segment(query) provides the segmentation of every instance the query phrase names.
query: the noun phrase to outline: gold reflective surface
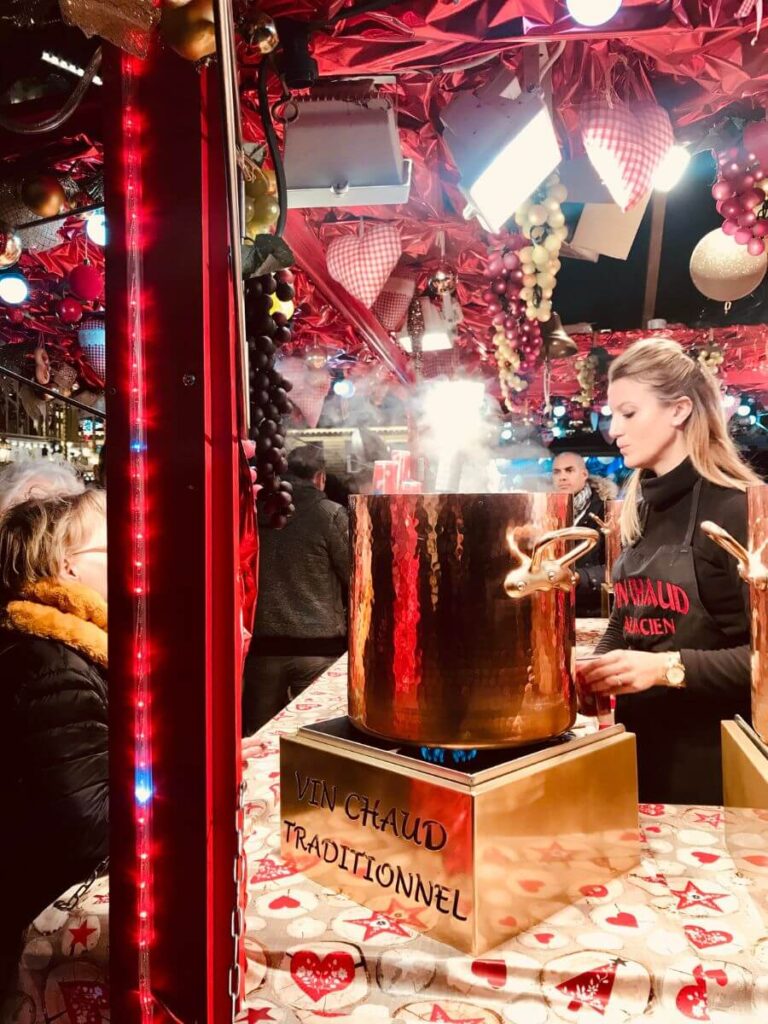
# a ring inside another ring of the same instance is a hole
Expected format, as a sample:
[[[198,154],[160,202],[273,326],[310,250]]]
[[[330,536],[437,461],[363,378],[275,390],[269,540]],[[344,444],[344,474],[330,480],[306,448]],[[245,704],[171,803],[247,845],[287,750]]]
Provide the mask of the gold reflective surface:
[[[566,541],[557,536],[539,547],[540,561],[534,563],[535,545],[548,533],[566,528],[571,522],[571,497],[561,493],[445,494],[355,496],[351,500],[352,569],[350,591],[349,715],[357,727],[373,735],[411,744],[447,747],[505,747],[527,744],[561,735],[573,725],[576,710],[572,666],[574,635],[574,602]],[[593,531],[579,530],[579,554],[588,549]]]
[[[283,857],[323,885],[340,890],[359,903],[383,913],[407,915],[409,924],[475,956],[556,913],[640,862],[635,739],[618,727],[549,750],[507,761],[500,755],[497,767],[473,774],[421,763],[409,756],[315,735],[305,729],[293,736],[281,736],[281,850]]]
[[[741,577],[750,586],[751,626],[751,639],[752,723],[759,736],[764,742],[768,742],[768,485],[756,485],[748,488],[748,549],[742,545],[718,524],[706,521],[701,524],[701,528],[708,536],[736,559]]]

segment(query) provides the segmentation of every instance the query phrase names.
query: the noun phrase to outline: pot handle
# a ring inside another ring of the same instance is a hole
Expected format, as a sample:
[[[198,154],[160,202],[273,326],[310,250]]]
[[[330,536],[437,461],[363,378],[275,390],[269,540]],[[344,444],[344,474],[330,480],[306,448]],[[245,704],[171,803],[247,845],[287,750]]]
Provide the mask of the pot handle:
[[[719,525],[711,521],[703,521],[700,528],[709,538],[734,557],[737,563],[740,577],[746,582],[752,585],[759,590],[768,590],[768,568],[763,564],[762,557],[763,552],[768,544],[768,538],[756,551],[749,551],[727,531]]]
[[[582,527],[569,527],[544,534],[535,542],[530,560],[526,559],[523,564],[509,572],[504,583],[506,593],[511,598],[519,598],[527,596],[534,592],[546,592],[556,589],[571,591],[576,581],[575,575],[569,568],[576,560],[584,555],[598,543],[599,535],[597,531]],[[580,542],[559,558],[544,559],[546,549],[556,542],[571,540]]]

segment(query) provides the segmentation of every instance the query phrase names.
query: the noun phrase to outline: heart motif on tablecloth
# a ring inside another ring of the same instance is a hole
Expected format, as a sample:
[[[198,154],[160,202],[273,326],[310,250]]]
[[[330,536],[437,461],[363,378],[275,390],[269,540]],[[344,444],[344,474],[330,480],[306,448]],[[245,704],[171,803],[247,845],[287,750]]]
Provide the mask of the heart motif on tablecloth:
[[[326,259],[330,276],[340,283],[348,292],[370,308],[379,295],[401,255],[402,247],[398,229],[392,225],[380,224],[367,230],[362,237],[355,235],[347,235],[332,241],[327,248]]]
[[[280,896],[269,903],[269,907],[274,910],[285,909],[294,909],[300,907],[299,901],[292,897],[288,896]]]
[[[472,962],[471,969],[473,975],[487,982],[489,986],[494,989],[500,989],[505,985],[507,977],[507,968],[506,963],[502,960],[476,960]]]
[[[716,853],[712,853],[707,851],[693,851],[692,856],[702,864],[711,864],[720,859],[720,855]]]
[[[733,942],[733,935],[724,931],[718,930],[708,930],[696,925],[688,925],[684,927],[685,933],[692,945],[699,949],[704,949]]]
[[[312,950],[299,950],[291,959],[291,976],[298,987],[311,999],[315,1002],[332,993],[344,990],[350,986],[355,976],[355,966],[350,954],[343,951],[332,951],[321,957]]]
[[[654,175],[666,153],[674,143],[674,135],[669,115],[655,103],[640,103],[632,106],[618,101],[612,104],[588,105],[582,108],[580,115],[582,138],[587,155],[617,205],[626,212],[652,190]]]
[[[621,927],[639,928],[637,918],[633,914],[623,911],[614,916],[606,918],[606,923]]]

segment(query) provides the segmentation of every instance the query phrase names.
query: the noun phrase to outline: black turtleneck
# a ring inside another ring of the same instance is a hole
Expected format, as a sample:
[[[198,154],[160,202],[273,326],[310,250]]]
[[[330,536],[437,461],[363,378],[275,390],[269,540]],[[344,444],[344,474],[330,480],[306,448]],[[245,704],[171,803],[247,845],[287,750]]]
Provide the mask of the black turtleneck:
[[[744,492],[716,485],[704,479],[702,485],[692,546],[697,580],[702,602],[722,631],[734,643],[731,648],[719,650],[683,650],[681,654],[686,670],[686,685],[689,690],[727,699],[742,698],[750,691],[750,661],[749,600],[747,586],[740,580],[735,560],[698,529],[702,521],[711,520],[724,528],[742,544],[747,545],[747,506]],[[683,544],[691,510],[693,487],[700,477],[687,458],[674,469],[661,476],[646,472],[641,481],[642,499],[640,513],[643,532],[636,544],[652,551],[665,544]],[[597,654],[624,647],[620,613],[614,611],[605,634],[596,649]]]

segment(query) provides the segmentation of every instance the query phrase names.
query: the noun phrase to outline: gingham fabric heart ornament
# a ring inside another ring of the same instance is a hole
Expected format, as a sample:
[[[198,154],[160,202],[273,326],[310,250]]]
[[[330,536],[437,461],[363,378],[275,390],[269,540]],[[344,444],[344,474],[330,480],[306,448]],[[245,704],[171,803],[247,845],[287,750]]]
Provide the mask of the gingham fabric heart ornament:
[[[391,225],[380,224],[366,230],[362,236],[345,236],[334,240],[328,247],[326,255],[329,274],[351,294],[362,302],[368,309],[372,306],[397,263],[402,250],[398,229]]]
[[[631,105],[616,101],[611,105],[589,106],[582,109],[580,118],[583,142],[588,157],[616,203],[623,211],[627,211],[652,189],[654,174],[665,154],[675,141],[669,115],[658,105],[646,102]]]
[[[389,277],[372,306],[372,311],[386,331],[397,331],[404,323],[410,303],[415,291],[415,279],[403,270],[396,270]]]

